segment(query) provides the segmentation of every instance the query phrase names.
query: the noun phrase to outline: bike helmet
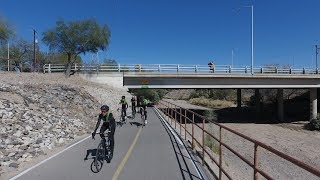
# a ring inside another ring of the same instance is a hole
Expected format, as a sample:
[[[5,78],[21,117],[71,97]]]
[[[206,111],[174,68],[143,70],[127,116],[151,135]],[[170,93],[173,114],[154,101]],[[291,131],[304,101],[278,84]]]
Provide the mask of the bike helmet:
[[[109,106],[105,105],[103,105],[103,107],[102,105],[100,109],[103,110],[108,111],[109,110]]]

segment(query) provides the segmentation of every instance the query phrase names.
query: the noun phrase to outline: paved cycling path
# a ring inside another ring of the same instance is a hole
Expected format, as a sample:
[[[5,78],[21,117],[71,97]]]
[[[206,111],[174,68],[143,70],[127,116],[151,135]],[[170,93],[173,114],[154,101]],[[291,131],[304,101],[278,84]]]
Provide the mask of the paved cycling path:
[[[158,179],[202,179],[201,175],[194,164],[186,150],[174,136],[164,122],[159,119],[154,109],[148,108],[148,124],[144,127],[138,126],[141,121],[140,115],[133,119],[129,119],[127,123],[122,126],[117,127],[115,134],[115,143],[114,156],[110,163],[104,162],[102,169],[99,173],[92,173],[90,166],[93,160],[91,154],[97,146],[100,140],[98,137],[94,140],[88,138],[27,172],[11,179],[26,180],[37,180],[88,179],[111,179],[128,180],[137,179],[141,180]],[[83,160],[88,153],[88,160]]]

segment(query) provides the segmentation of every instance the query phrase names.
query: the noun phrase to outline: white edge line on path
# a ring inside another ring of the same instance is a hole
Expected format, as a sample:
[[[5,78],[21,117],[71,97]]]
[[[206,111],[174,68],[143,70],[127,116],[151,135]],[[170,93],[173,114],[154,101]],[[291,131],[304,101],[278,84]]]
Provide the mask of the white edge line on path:
[[[187,151],[189,157],[197,172],[199,176],[201,176],[202,179],[205,180],[205,179],[202,173],[198,167],[195,163],[193,158],[191,157],[189,152],[184,144],[173,129],[171,127],[163,118],[158,111],[160,111],[156,108],[153,108],[157,111],[156,112],[160,118],[160,120],[162,120],[170,130],[171,132],[175,137],[175,139],[179,141],[180,145],[183,145],[184,146],[186,151]]]
[[[92,136],[89,136],[73,144],[65,149],[64,149],[56,154],[46,159],[45,159],[39,163],[27,169],[19,174],[15,176],[8,180],[14,180],[20,177],[28,172],[44,163],[55,157],[69,149],[78,144],[82,142]]]

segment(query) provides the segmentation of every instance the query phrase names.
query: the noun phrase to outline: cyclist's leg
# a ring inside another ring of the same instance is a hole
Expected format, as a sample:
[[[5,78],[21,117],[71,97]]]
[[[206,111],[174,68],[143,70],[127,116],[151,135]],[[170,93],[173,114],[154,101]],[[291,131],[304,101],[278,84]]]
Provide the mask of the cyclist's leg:
[[[113,128],[114,127],[109,127],[111,132],[110,132],[108,137],[110,141],[110,145],[111,155],[113,154],[114,146],[114,137],[115,127]]]
[[[105,143],[105,137],[104,133],[107,129],[108,127],[106,123],[103,123],[100,129],[100,136],[104,141]]]
[[[147,119],[147,107],[145,105],[143,108],[145,119],[146,121]]]
[[[121,109],[121,121],[124,121],[125,119],[125,114],[124,109]]]

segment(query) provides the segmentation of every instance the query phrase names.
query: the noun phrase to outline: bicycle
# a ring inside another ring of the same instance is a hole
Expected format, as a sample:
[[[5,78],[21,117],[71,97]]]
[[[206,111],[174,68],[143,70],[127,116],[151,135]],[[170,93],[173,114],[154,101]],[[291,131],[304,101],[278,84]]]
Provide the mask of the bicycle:
[[[108,130],[104,133],[105,134],[105,138],[107,138],[106,142],[105,140],[101,138],[101,140],[97,148],[96,155],[93,159],[93,161],[91,164],[91,171],[95,173],[97,173],[101,170],[103,165],[103,161],[105,160],[109,163],[111,159],[111,149],[110,144],[109,133],[112,131]],[[97,134],[101,134],[103,133],[95,133]],[[94,137],[93,138],[94,140]]]
[[[144,127],[147,123],[147,119],[146,121],[147,117],[147,114],[146,109],[145,111],[143,107],[140,107],[141,121],[142,119],[143,125]]]
[[[136,111],[136,107],[134,106],[132,106],[132,119],[136,118],[135,117]]]
[[[121,109],[121,112],[120,119],[122,123],[126,124],[126,120],[125,113],[126,109]],[[119,113],[119,108],[117,110]]]

